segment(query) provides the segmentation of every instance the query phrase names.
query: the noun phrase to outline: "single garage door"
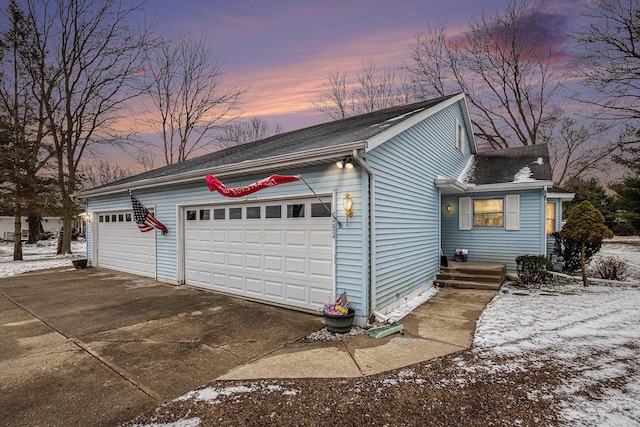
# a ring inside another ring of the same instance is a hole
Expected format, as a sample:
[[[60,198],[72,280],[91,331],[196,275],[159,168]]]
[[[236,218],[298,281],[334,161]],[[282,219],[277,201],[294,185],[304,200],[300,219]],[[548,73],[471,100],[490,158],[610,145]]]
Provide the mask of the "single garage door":
[[[187,284],[295,307],[315,310],[333,298],[334,256],[333,221],[327,208],[332,209],[330,200],[325,201],[326,208],[318,199],[297,200],[190,207],[185,207],[185,280]]]
[[[141,232],[132,217],[132,210],[118,212],[98,213],[97,236],[97,266],[138,275],[155,278],[156,263],[155,258],[155,232]]]

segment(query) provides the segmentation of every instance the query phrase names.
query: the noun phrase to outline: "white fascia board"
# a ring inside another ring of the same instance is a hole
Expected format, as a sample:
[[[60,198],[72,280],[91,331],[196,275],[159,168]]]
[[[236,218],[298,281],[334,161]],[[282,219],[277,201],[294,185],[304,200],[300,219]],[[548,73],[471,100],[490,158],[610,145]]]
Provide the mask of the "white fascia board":
[[[411,117],[391,127],[367,140],[368,144],[365,152],[368,152],[397,135],[429,117],[434,114],[460,101],[465,99],[464,93],[461,93],[442,102],[422,111],[416,113]],[[466,115],[465,118],[467,132],[470,128],[470,123]],[[472,143],[475,147],[475,138]],[[473,133],[469,134],[473,137]]]
[[[557,193],[550,190],[547,194],[547,198],[554,199],[560,199],[569,201],[574,199],[575,197],[575,193]]]
[[[462,113],[465,121],[465,128],[469,136],[470,140],[470,147],[472,154],[477,154],[478,150],[474,132],[466,99],[466,95],[462,94],[462,99],[460,100]]]
[[[141,180],[78,193],[71,196],[74,198],[85,199],[96,196],[101,196],[120,193],[130,190],[146,189],[186,183],[203,180],[208,172],[218,177],[247,175],[265,170],[273,169],[276,164],[280,170],[304,166],[309,164],[332,160],[340,156],[348,156],[356,149],[363,149],[366,145],[366,141],[357,141],[348,144],[293,153],[284,155],[265,158],[198,170]]]
[[[553,185],[553,181],[528,181],[526,182],[489,184],[479,185],[469,184],[466,190],[467,193],[488,192],[515,191],[539,189],[549,188]]]

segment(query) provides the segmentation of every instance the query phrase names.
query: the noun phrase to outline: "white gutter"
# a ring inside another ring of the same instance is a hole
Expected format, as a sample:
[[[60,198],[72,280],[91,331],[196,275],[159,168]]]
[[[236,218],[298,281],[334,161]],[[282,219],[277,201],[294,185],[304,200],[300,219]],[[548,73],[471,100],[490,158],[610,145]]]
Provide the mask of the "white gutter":
[[[375,175],[373,170],[369,164],[361,157],[357,149],[353,149],[352,158],[356,160],[359,165],[367,172],[369,179],[369,248],[370,264],[369,297],[368,305],[369,313],[373,313],[377,318],[386,320],[385,316],[376,312],[376,247],[375,243],[376,239],[375,214]]]
[[[467,190],[468,186],[454,178],[447,178],[442,177],[434,179],[435,186],[440,189],[444,188],[453,192],[464,192]]]
[[[464,184],[453,178],[435,178],[435,184],[437,188],[451,190],[455,192],[475,193],[484,192],[509,191],[514,191],[538,189],[543,189],[553,185],[553,181],[536,181],[514,182],[491,184],[484,184],[480,185],[470,184]]]
[[[254,160],[247,161],[215,167],[209,167],[179,174],[172,174],[115,185],[81,192],[73,195],[74,198],[85,199],[92,196],[100,196],[121,193],[130,190],[148,189],[192,182],[204,179],[207,173],[212,173],[218,177],[231,176],[240,174],[245,175],[270,169],[284,169],[302,166],[310,163],[328,161],[333,159],[337,156],[348,154],[352,151],[367,146],[363,140],[337,146],[327,147]]]
[[[553,181],[527,181],[523,182],[515,182],[492,184],[485,184],[481,185],[469,184],[466,192],[482,192],[523,190],[534,189],[541,189],[553,185]]]
[[[575,197],[575,193],[562,193],[554,192],[553,189],[549,190],[547,194],[548,198],[554,199],[569,200],[569,201],[574,199]]]

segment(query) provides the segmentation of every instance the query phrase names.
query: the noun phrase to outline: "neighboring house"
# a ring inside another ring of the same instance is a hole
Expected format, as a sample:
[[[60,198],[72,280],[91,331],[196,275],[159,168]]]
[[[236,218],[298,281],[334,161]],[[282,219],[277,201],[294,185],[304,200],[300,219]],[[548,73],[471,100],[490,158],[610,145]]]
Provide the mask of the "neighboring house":
[[[4,240],[13,240],[14,230],[14,224],[15,218],[12,216],[0,216],[0,237]],[[55,236],[56,236],[62,228],[63,222],[61,218],[56,216],[46,216],[42,218],[41,222],[44,232],[48,232]],[[29,230],[28,217],[21,217],[22,229],[22,239],[27,241]]]
[[[526,254],[547,254],[547,202],[556,205],[555,227],[559,226],[561,197],[553,198],[549,158],[545,147],[529,147],[478,155],[464,95],[460,94],[419,103],[395,107],[274,136],[133,176],[77,195],[85,200],[92,219],[87,235],[87,253],[90,265],[138,274],[173,284],[186,284],[300,309],[317,310],[345,290],[361,325],[372,312],[385,313],[432,284],[439,270],[441,248],[451,259],[455,248],[469,248],[468,260],[506,263],[512,270],[515,256]],[[242,187],[273,174],[300,175],[305,179],[268,188],[239,199],[227,198],[208,189],[204,176],[211,173],[229,187]],[[140,232],[133,220],[129,189],[168,229],[168,233]],[[347,192],[353,200],[353,217],[346,219],[342,204]]]

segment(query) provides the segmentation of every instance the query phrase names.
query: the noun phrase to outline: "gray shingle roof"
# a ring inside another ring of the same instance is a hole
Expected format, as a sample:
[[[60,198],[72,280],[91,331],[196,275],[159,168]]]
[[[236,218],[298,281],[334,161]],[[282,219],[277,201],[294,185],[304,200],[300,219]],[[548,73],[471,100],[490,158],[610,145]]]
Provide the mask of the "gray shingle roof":
[[[303,153],[309,150],[338,146],[366,140],[411,117],[416,113],[432,107],[456,95],[449,96],[407,105],[393,107],[378,111],[347,118],[276,135],[271,137],[203,155],[186,161],[166,166],[126,178],[97,188],[103,188],[145,180],[176,175],[189,172],[239,163],[245,161],[256,160],[296,153]]]
[[[552,173],[547,144],[538,144],[478,153],[475,157],[473,168],[469,175],[468,182],[477,185],[508,183],[524,179],[525,180],[552,181]]]

